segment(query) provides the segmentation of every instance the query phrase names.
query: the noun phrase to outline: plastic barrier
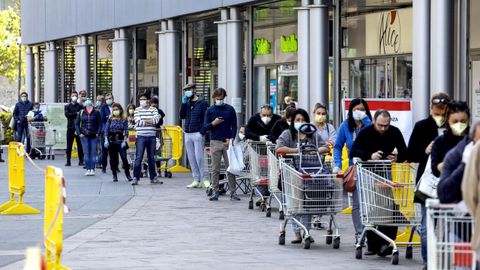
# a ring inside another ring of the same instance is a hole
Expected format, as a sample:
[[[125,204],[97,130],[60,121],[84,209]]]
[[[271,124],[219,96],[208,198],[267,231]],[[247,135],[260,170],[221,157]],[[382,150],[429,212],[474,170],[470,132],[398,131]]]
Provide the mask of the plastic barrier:
[[[170,168],[171,173],[172,172],[190,172],[190,170],[180,165],[180,160],[183,154],[183,131],[181,127],[177,126],[165,126],[164,128],[166,129],[168,134],[172,140],[172,159],[175,161],[175,165]]]
[[[57,270],[62,269],[69,269],[61,264],[61,255],[63,248],[63,217],[65,205],[65,192],[63,174],[61,169],[52,166],[48,166],[46,171],[45,186],[44,234],[45,255],[46,261],[47,269],[53,269]]]
[[[10,200],[4,204],[0,205],[0,211],[2,215],[25,214],[39,214],[40,210],[34,208],[23,203],[24,196],[25,192],[25,169],[24,164],[25,156],[25,152],[24,148],[22,144],[17,142],[11,142],[8,147],[8,172],[9,186]],[[18,197],[18,201],[15,201],[15,195],[19,196]]]

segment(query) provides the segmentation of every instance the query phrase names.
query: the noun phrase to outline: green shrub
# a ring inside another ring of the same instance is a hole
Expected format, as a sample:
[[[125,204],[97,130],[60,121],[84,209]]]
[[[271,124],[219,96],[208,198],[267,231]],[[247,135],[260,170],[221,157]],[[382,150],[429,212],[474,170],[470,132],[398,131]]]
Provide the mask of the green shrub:
[[[5,139],[0,143],[5,145],[14,140],[14,131],[9,126],[12,115],[12,112],[0,112],[0,120],[3,125],[5,133]]]

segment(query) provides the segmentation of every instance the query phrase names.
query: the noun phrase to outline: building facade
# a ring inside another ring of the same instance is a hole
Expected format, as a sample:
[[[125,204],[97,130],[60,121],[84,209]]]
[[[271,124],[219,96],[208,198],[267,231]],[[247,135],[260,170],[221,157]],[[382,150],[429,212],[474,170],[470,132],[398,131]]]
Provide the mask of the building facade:
[[[197,83],[198,92],[209,101],[213,88],[222,87],[228,91],[227,102],[234,106],[242,122],[258,111],[261,105],[268,103],[279,113],[284,110],[284,97],[289,96],[309,112],[317,101],[329,105],[331,117],[338,123],[342,118],[340,99],[358,97],[411,99],[415,121],[427,115],[430,94],[439,91],[447,92],[456,98],[469,101],[476,116],[477,98],[480,101],[480,35],[469,31],[480,19],[470,14],[480,10],[480,4],[474,1],[434,0],[293,0],[271,1],[219,0],[141,0],[137,1],[119,0],[22,0],[22,41],[27,47],[26,89],[39,102],[68,102],[71,90],[87,89],[90,97],[111,92],[121,104],[136,103],[137,94],[148,89],[160,97],[160,107],[166,111],[167,124],[179,124],[178,111],[181,98],[181,85],[191,82]]]

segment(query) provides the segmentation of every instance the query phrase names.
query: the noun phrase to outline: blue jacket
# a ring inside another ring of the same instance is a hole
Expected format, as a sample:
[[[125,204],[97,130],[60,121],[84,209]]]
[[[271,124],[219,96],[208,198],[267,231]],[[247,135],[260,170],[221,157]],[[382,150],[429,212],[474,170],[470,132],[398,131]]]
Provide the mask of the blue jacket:
[[[221,106],[212,105],[206,110],[204,124],[200,134],[204,135],[208,131],[210,131],[210,140],[218,140],[222,141],[228,139],[235,139],[237,131],[237,118],[235,110],[231,105],[227,104]],[[214,126],[210,123],[218,117],[224,117],[224,122],[216,126]]]
[[[26,114],[27,115],[29,111],[33,110],[33,104],[28,100],[25,102],[20,101],[16,103],[13,113],[14,121],[15,119],[16,123],[27,126],[28,122],[27,124]]]
[[[109,117],[111,113],[108,105],[107,104],[103,104],[101,107],[100,111],[102,119],[102,123],[103,123],[102,127],[102,131],[105,130],[107,121],[108,121]]]
[[[355,129],[354,132],[350,132],[348,125],[348,119],[343,121],[339,128],[334,146],[334,153],[333,151],[334,157],[335,167],[342,168],[342,152],[344,145],[346,145],[349,157],[350,155],[350,150],[353,144],[354,140],[354,135],[357,136],[360,130],[372,124],[372,122],[369,117],[362,118],[362,127],[359,129]],[[353,160],[349,160],[349,165],[353,165]]]
[[[81,110],[78,114],[76,122],[76,131],[78,135],[83,134],[84,136],[92,138],[95,137],[101,133],[103,129],[102,128],[103,125],[102,120],[102,116],[99,111],[94,109],[91,114],[88,114],[86,110]]]
[[[201,98],[194,102],[190,101],[186,103],[182,103],[180,111],[180,119],[185,119],[183,126],[184,132],[189,133],[199,132],[202,129],[204,121],[204,117],[209,105],[205,100]]]

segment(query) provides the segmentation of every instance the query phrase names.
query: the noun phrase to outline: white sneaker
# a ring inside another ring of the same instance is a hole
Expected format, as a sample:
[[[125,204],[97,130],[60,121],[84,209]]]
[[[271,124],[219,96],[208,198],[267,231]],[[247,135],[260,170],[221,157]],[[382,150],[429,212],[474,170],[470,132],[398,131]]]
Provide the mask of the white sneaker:
[[[203,187],[207,188],[211,187],[209,186],[211,185],[209,180],[204,180],[203,183]],[[201,185],[200,186],[201,188]]]
[[[90,176],[95,176],[95,171],[93,170],[90,171]]]
[[[199,181],[194,180],[191,184],[187,185],[187,188],[196,188],[200,185],[201,185]]]
[[[85,172],[85,176],[90,176],[90,170],[88,170]]]

